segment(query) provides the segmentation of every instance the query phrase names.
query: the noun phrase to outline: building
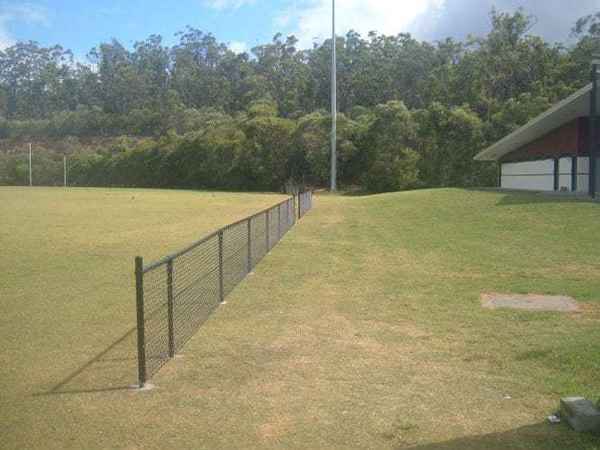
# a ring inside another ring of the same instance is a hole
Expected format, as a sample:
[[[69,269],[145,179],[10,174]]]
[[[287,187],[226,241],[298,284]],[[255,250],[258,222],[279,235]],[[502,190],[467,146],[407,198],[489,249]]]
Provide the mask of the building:
[[[591,126],[599,102],[600,90],[592,88],[598,84],[595,79],[593,82],[557,104],[550,109],[496,143],[476,155],[474,160],[487,161],[497,161],[499,165],[499,184],[501,188],[540,191],[559,191],[594,195],[600,192],[600,163],[600,149],[591,142],[598,142],[597,137],[600,133],[597,126]],[[598,168],[590,167],[590,152],[595,153],[593,158]],[[595,74],[600,65],[593,65]]]

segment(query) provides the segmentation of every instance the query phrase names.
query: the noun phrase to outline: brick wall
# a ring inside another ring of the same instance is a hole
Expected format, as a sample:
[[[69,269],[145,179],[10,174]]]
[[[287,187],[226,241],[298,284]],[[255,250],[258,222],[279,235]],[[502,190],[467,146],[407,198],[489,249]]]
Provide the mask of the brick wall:
[[[566,124],[561,127],[507,155],[501,159],[501,162],[521,161],[542,159],[547,158],[558,158],[562,156],[583,156],[587,154],[586,143],[587,131],[587,118],[580,118]]]

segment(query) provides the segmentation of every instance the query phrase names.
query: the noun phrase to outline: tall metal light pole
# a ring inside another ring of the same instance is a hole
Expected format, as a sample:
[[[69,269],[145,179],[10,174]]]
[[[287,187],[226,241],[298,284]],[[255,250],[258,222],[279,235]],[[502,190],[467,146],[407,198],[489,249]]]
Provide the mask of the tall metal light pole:
[[[589,187],[589,194],[592,198],[596,196],[598,172],[599,167],[597,166],[598,150],[598,134],[600,106],[599,101],[600,90],[598,85],[599,81],[600,58],[595,57],[592,63],[591,81],[592,85],[589,124],[590,131],[589,148],[589,161],[590,166]]]
[[[332,0],[332,63],[331,86],[331,107],[332,119],[331,142],[331,178],[330,191],[337,191],[337,153],[336,149],[337,139],[337,63],[336,53],[335,8],[335,0]]]
[[[32,145],[33,144],[29,143],[29,185],[32,186]]]

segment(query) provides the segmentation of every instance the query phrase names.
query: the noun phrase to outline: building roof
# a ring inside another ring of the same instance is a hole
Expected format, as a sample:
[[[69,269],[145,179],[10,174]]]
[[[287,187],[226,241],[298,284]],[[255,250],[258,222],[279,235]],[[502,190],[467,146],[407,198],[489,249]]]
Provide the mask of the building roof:
[[[508,154],[544,136],[553,130],[562,126],[580,117],[585,117],[589,116],[590,108],[590,99],[592,88],[592,84],[590,83],[567,98],[558,103],[548,110],[486,149],[477,154],[473,159],[481,161],[496,161]]]

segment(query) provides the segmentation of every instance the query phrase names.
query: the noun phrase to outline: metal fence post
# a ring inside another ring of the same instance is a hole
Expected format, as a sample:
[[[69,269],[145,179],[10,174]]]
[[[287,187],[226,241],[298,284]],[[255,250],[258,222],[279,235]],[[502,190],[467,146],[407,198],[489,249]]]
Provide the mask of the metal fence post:
[[[146,381],[146,365],[145,342],[145,335],[144,324],[145,326],[144,311],[143,266],[143,258],[138,256],[135,260],[136,301],[137,323],[137,340],[138,362],[138,373],[139,387],[143,388]]]
[[[267,210],[265,214],[266,214],[266,250],[267,254],[270,249],[270,210]]]
[[[224,278],[223,271],[224,273],[223,266],[223,230],[220,230],[218,234],[218,245],[219,267],[219,286],[220,302],[223,303],[224,301]]]
[[[301,195],[302,195],[299,191],[297,196],[298,200],[298,219],[301,219]]]
[[[247,247],[247,254],[248,252],[247,259],[247,271],[249,274],[252,270],[252,242],[251,238],[252,228],[251,226],[252,218],[248,218],[247,229],[248,238]]]
[[[173,261],[172,259],[167,262],[167,288],[168,310],[168,341],[169,355],[172,359],[175,355],[175,349],[174,326],[174,316],[173,293]]]

